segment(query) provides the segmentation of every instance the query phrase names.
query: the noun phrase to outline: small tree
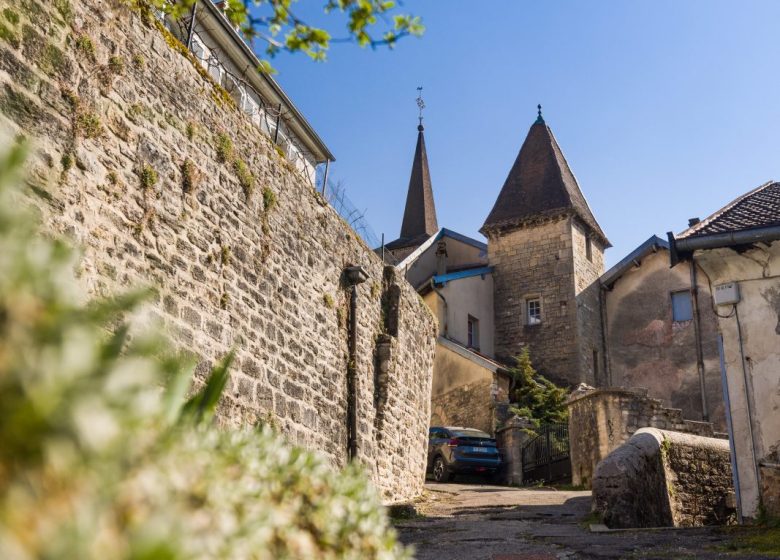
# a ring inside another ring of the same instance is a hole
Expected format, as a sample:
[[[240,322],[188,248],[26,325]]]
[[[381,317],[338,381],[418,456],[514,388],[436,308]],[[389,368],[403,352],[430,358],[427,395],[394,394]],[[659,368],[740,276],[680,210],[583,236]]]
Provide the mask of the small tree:
[[[527,418],[536,426],[547,424],[565,422],[568,418],[568,412],[566,404],[566,389],[557,386],[543,376],[537,373],[531,362],[530,352],[526,346],[519,356],[515,357],[515,366],[508,369],[513,381],[510,391],[510,412]]]

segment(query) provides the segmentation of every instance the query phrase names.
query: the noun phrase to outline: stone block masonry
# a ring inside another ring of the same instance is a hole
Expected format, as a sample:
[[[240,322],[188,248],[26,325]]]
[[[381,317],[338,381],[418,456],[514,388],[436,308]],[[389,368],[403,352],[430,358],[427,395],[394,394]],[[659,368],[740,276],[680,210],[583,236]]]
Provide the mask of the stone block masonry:
[[[341,281],[343,267],[362,264],[370,279],[358,287],[357,385],[358,455],[387,501],[409,499],[421,491],[424,474],[436,321],[405,280],[395,277],[275,148],[185,54],[185,50],[148,18],[119,1],[0,1],[0,109],[3,128],[31,139],[35,149],[30,162],[31,203],[38,207],[45,230],[70,237],[85,250],[79,274],[92,295],[109,295],[146,283],[158,288],[152,313],[164,322],[178,346],[198,356],[197,379],[231,349],[237,350],[228,393],[220,404],[219,419],[228,428],[272,420],[291,442],[322,451],[336,467],[347,463],[347,331],[348,293]]]
[[[608,455],[627,441],[642,428],[649,427],[710,437],[714,437],[713,425],[709,423],[684,419],[680,409],[665,408],[660,400],[647,397],[647,389],[628,389],[624,388],[594,389],[583,386],[573,393],[568,400],[570,444],[573,484],[590,487],[597,465]]]
[[[647,428],[643,428],[601,462],[596,471],[593,484],[593,508],[610,528],[720,525],[733,520],[733,486],[728,442],[724,440]]]
[[[488,247],[490,265],[494,266],[495,356],[504,361],[519,355],[525,345],[529,347],[535,369],[560,386],[573,386],[580,382],[594,383],[594,350],[600,357],[602,353],[598,292],[594,283],[603,267],[602,249],[594,243],[592,251],[592,262],[585,257],[585,239],[582,227],[574,216],[563,215],[514,229],[490,234]],[[541,323],[528,325],[527,304],[530,299],[539,299],[541,303]]]

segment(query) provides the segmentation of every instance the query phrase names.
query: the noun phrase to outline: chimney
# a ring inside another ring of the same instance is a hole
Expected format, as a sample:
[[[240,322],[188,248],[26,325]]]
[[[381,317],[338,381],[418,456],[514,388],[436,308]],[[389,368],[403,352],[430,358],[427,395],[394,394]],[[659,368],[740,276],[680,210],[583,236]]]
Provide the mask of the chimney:
[[[695,226],[697,224],[701,222],[700,218],[696,217],[692,218],[689,218],[688,222],[688,226],[691,227]]]
[[[440,240],[437,245],[436,256],[436,264],[437,262],[436,273],[437,275],[441,275],[446,274],[447,270],[447,255],[446,240]]]

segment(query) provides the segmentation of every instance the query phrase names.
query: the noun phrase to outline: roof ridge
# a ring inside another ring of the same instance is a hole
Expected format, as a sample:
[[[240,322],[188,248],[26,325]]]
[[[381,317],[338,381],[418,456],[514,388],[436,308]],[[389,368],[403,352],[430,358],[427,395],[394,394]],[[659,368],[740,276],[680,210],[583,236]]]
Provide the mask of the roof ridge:
[[[745,199],[763,190],[776,183],[776,180],[769,180],[750,191],[739,196],[723,207],[715,211],[711,215],[676,235],[675,238],[681,238],[693,235],[733,208]]]

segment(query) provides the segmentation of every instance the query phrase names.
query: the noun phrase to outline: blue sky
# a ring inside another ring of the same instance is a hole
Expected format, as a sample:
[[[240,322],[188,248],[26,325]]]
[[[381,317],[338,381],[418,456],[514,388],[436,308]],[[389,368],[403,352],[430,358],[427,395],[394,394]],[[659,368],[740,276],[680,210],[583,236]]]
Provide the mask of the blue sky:
[[[524,1],[406,0],[402,10],[422,16],[427,31],[421,39],[407,38],[394,50],[363,50],[354,45],[334,45],[326,63],[313,63],[303,55],[281,55],[274,60],[279,81],[337,157],[330,176],[345,183],[348,194],[378,235],[384,232],[388,241],[398,237],[416,137],[416,86],[424,86],[426,139],[439,225],[482,239],[478,231],[489,212],[541,103],[545,116],[599,222],[615,247],[607,251],[607,265],[613,264],[651,235],[684,230],[690,217],[705,217],[737,196],[770,179],[780,179],[778,144],[780,113],[780,42],[776,38],[780,17],[779,1],[658,0],[654,1]],[[308,15],[316,23],[333,25],[338,20]],[[302,12],[325,2],[301,0]]]

